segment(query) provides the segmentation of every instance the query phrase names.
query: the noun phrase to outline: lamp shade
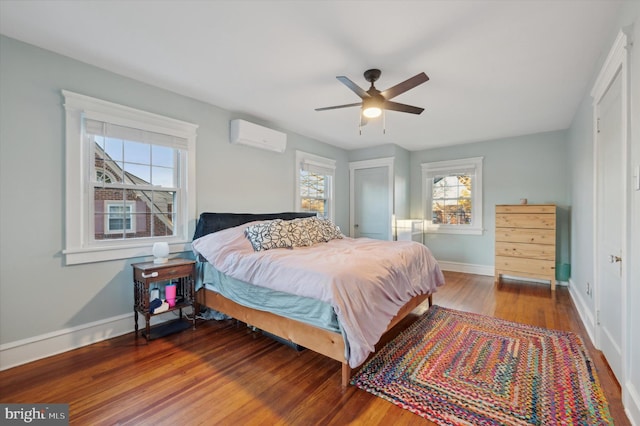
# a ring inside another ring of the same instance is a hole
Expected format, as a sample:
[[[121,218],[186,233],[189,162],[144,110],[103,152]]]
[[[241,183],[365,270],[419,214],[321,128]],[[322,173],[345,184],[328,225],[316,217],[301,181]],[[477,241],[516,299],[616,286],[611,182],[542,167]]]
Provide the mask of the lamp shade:
[[[380,116],[382,112],[380,108],[374,107],[369,107],[363,110],[363,115],[368,118],[374,118]]]
[[[169,246],[167,242],[157,242],[153,244],[152,253],[155,256],[154,263],[159,264],[166,263],[168,260],[168,256],[170,251]]]
[[[383,100],[376,97],[372,97],[363,100],[362,109],[362,113],[365,117],[370,118],[374,118],[380,116],[382,112]]]

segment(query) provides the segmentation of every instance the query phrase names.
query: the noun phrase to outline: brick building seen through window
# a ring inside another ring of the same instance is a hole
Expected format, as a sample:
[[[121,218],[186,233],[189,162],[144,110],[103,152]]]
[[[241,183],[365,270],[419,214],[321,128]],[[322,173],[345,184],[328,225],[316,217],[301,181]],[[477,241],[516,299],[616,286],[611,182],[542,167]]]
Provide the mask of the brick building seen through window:
[[[94,240],[142,238],[156,236],[169,236],[173,234],[175,191],[150,189],[151,183],[124,169],[124,161],[114,161],[105,151],[101,145],[102,138],[96,138],[95,151],[94,221]],[[151,168],[151,161],[145,165]],[[130,190],[126,187],[135,187]]]

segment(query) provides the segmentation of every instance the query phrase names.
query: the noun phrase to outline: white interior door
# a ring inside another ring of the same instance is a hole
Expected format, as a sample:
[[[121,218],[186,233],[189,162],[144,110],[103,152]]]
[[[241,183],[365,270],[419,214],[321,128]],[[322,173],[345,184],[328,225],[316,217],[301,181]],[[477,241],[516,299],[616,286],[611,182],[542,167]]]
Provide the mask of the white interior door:
[[[624,312],[623,269],[624,224],[625,192],[624,171],[625,157],[624,152],[621,89],[621,77],[619,72],[597,106],[598,128],[596,150],[597,208],[596,227],[596,250],[598,298],[598,322],[596,339],[612,370],[618,379],[622,379],[623,316]]]
[[[389,210],[390,189],[389,186],[389,168],[382,166],[354,170],[354,210],[353,237],[365,237],[384,240],[389,239],[391,222]]]

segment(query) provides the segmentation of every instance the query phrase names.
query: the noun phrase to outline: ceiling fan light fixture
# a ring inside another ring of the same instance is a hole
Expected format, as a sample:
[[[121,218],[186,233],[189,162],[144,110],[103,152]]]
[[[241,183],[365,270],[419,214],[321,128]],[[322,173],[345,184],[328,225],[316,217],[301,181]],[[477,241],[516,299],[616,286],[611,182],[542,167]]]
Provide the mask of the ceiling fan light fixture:
[[[382,112],[382,103],[379,99],[373,98],[363,99],[362,109],[362,113],[364,117],[371,118],[375,118],[380,116]]]
[[[362,114],[366,117],[369,118],[375,118],[380,116],[382,112],[381,108],[374,106],[369,106],[371,107],[363,108]]]

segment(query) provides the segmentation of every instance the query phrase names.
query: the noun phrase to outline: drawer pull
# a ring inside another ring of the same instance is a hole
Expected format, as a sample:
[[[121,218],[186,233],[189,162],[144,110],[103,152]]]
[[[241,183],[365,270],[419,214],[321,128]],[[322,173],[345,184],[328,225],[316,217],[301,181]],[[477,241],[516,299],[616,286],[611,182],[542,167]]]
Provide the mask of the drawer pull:
[[[153,278],[158,276],[158,272],[156,271],[149,274],[145,274],[144,272],[141,274],[142,278]]]

